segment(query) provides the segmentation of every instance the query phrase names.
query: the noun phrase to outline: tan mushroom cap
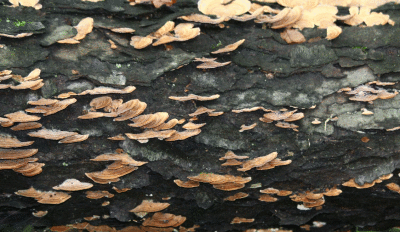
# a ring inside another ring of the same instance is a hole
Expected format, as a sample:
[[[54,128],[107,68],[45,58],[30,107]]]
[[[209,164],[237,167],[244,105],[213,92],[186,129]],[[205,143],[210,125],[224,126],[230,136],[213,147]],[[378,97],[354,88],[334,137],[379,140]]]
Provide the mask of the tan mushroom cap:
[[[355,101],[369,102],[378,99],[378,95],[372,94],[368,92],[366,92],[362,91],[357,93],[348,99]]]
[[[42,192],[32,187],[28,188],[30,189],[23,190],[19,190],[14,194],[26,197],[37,198],[41,196]]]
[[[12,38],[21,38],[33,35],[33,33],[20,33],[16,35],[12,35],[0,33],[0,36]]]
[[[67,179],[61,184],[57,186],[55,186],[52,188],[56,190],[73,191],[78,191],[88,189],[94,186],[92,185],[94,184],[83,182],[78,181],[80,180],[74,179]]]
[[[273,152],[269,154],[268,155],[255,158],[246,162],[242,164],[242,168],[236,169],[239,171],[247,171],[255,167],[260,167],[271,161],[276,158],[278,153],[277,152]]]
[[[135,107],[123,113],[119,114],[119,117],[115,118],[114,121],[123,121],[136,117],[142,113],[143,113],[147,106],[147,104],[139,101],[137,105],[135,105]]]
[[[0,159],[18,159],[30,157],[34,155],[38,152],[38,149],[0,149]]]
[[[237,217],[233,218],[233,219],[230,224],[234,224],[249,223],[254,222],[255,219],[254,218],[250,219],[238,217]]]
[[[23,77],[23,81],[29,81],[38,79],[41,72],[41,70],[37,68],[35,69],[28,74],[29,75],[24,78]]]
[[[13,72],[10,70],[2,70],[4,71],[0,71],[0,76],[1,76],[5,76],[10,74]],[[1,79],[1,77],[0,78],[0,80],[4,80],[6,79]],[[7,79],[11,77],[12,76],[8,77]]]
[[[220,97],[220,95],[218,94],[213,95],[209,96],[202,96],[191,94],[187,95],[189,96],[176,97],[178,96],[170,96],[169,99],[180,101],[197,100],[201,101],[205,101],[214,100]]]
[[[138,169],[137,167],[129,165],[126,165],[121,168],[115,169],[108,169],[108,168],[102,171],[87,173],[84,174],[88,177],[90,177],[106,180],[115,179],[128,174]]]
[[[300,113],[302,112],[298,113],[295,113],[288,117],[283,120],[286,122],[290,122],[299,120],[303,118],[304,118],[304,113]]]
[[[66,108],[77,101],[77,99],[73,98],[69,99],[67,99],[60,101],[59,101],[51,105],[45,106],[37,106],[34,108],[30,108],[25,110],[26,112],[35,113],[43,113],[44,116],[47,116],[58,112]]]
[[[318,120],[318,118],[315,118],[311,123],[315,125],[321,124],[321,121]]]
[[[34,115],[29,115],[22,111],[17,111],[19,112],[16,112],[4,115],[4,116],[8,118],[13,122],[30,122],[37,121],[41,119],[42,118]]]
[[[243,192],[239,192],[231,196],[224,198],[224,201],[235,201],[239,199],[245,198],[249,196],[249,194]]]
[[[188,16],[182,16],[178,18],[188,21],[203,23],[214,24],[219,24],[225,21],[227,19],[223,17],[219,18],[213,19],[205,15],[197,14],[192,14]]]
[[[216,68],[220,67],[225,66],[231,63],[231,61],[226,62],[222,63],[216,62],[217,61],[213,61],[209,62],[206,62],[199,65],[195,67],[201,69],[207,69]]]
[[[260,190],[260,193],[273,194],[277,194],[281,191],[279,190],[271,187],[266,189]]]
[[[271,27],[272,29],[276,29],[283,28],[290,26],[296,22],[301,17],[302,13],[302,7],[298,6],[293,7],[290,11],[283,19],[273,23]]]
[[[263,194],[261,195],[260,195],[259,199],[260,201],[269,202],[276,202],[278,199],[269,195],[270,194]]]
[[[28,122],[24,123],[20,123],[17,125],[10,128],[11,130],[16,131],[26,130],[35,129],[42,127],[42,124],[41,124],[37,122]]]
[[[251,4],[251,2],[247,0],[234,0],[227,3],[226,1],[222,0],[200,0],[198,3],[198,8],[201,13],[208,15],[215,15],[218,17],[230,17],[243,14],[250,10]]]
[[[166,123],[162,123],[162,124],[158,126],[153,128],[153,130],[167,130],[173,128],[177,123],[178,125],[179,120],[177,119],[172,119],[170,120]]]
[[[110,153],[112,154],[104,154],[100,155],[93,159],[90,160],[95,161],[111,161],[109,160],[116,161],[122,161],[123,164],[130,165],[138,167],[148,163],[148,162],[137,161],[135,160],[129,155],[125,153],[118,154],[114,154]]]
[[[131,38],[130,45],[134,47],[136,49],[142,49],[148,46],[153,43],[153,38],[148,37],[136,36],[132,36]]]
[[[178,185],[179,187],[188,188],[192,188],[197,187],[199,186],[199,182],[197,181],[190,180],[185,182],[181,180],[177,179],[173,181],[175,182],[174,183]]]
[[[102,112],[89,112],[86,114],[78,116],[79,119],[92,119],[97,118],[104,117],[104,113]]]
[[[34,198],[39,202],[37,203],[46,204],[60,204],[71,198],[71,195],[68,194],[63,192],[57,192],[49,191],[47,192],[42,192],[41,196]]]
[[[131,28],[112,28],[111,31],[118,33],[131,33],[135,32],[135,30]]]
[[[228,183],[218,184],[213,184],[213,187],[216,189],[224,191],[233,191],[244,188],[245,186],[246,185],[242,183],[226,182]]]
[[[297,30],[293,29],[286,29],[285,31],[280,34],[281,38],[287,42],[289,44],[302,43],[306,41],[306,40],[303,34]]]
[[[277,158],[273,160],[263,165],[264,166],[257,167],[257,170],[266,170],[271,169],[277,166],[281,166],[290,164],[293,161],[291,160],[281,161],[281,160]]]
[[[147,130],[139,134],[125,133],[126,136],[130,139],[137,140],[140,142],[147,142],[148,139],[153,138],[157,138],[161,139],[170,138],[175,132],[176,134],[176,130],[167,130],[161,131]]]
[[[155,202],[148,200],[143,200],[142,203],[133,209],[128,212],[132,212],[135,213],[144,212],[148,212],[146,213],[162,211],[163,210],[170,206],[170,204],[168,203],[163,203]]]
[[[83,19],[75,26],[75,27],[77,31],[77,35],[76,35],[72,38],[76,40],[81,40],[86,37],[87,34],[91,32],[92,32],[93,26],[94,21],[93,18],[88,17]]]
[[[283,122],[278,122],[274,125],[281,128],[287,128],[292,129],[296,131],[296,128],[300,127],[294,124]]]
[[[104,97],[100,97],[92,99],[90,103],[89,104],[93,109],[98,110],[96,109],[101,109],[111,104],[112,100],[112,98],[108,96],[102,96]]]
[[[191,130],[187,130],[178,132],[174,132],[171,136],[166,139],[165,140],[165,141],[169,141],[184,140],[190,137],[197,135],[201,132],[201,129],[195,129]]]
[[[116,187],[114,185],[112,189],[116,191],[118,193],[126,192],[132,189],[133,188],[125,188],[119,189]]]
[[[0,135],[0,148],[14,148],[28,146],[34,143],[34,141],[22,142],[20,141],[16,138],[8,136],[2,135]]]
[[[251,112],[256,111],[261,109],[262,110],[271,112],[273,110],[266,109],[263,107],[257,106],[259,107],[245,108],[244,108],[240,110],[232,110],[232,112],[237,113],[247,112]]]
[[[338,190],[336,186],[330,189],[328,187],[325,192],[324,191],[323,195],[328,196],[337,196],[341,194],[342,192],[343,191],[339,189]]]
[[[100,199],[104,197],[110,198],[114,197],[114,194],[109,193],[111,192],[106,191],[102,191],[98,190],[100,191],[86,191],[85,194],[86,192],[86,197],[90,199]]]
[[[157,38],[161,38],[163,35],[167,35],[168,33],[174,29],[175,25],[176,24],[172,21],[167,21],[164,25],[155,32],[150,34],[152,35],[150,36],[153,36]]]
[[[78,134],[70,136],[69,136],[59,141],[59,143],[72,143],[81,142],[88,139],[89,135],[89,134],[84,135]]]
[[[229,151],[225,153],[224,157],[219,158],[219,160],[223,160],[236,159],[246,159],[250,157],[246,156],[238,156],[231,151]]]
[[[100,86],[102,87],[97,87],[91,90],[86,90],[78,94],[79,95],[83,95],[90,94],[88,95],[106,94],[125,94],[133,92],[136,88],[137,87],[132,86],[128,86],[123,89],[113,89],[115,88]]]
[[[192,176],[186,177],[189,179],[195,181],[213,184],[214,185],[229,183],[233,183],[244,184],[251,181],[251,177],[244,177],[228,175],[222,175],[211,173],[200,173],[200,174],[196,176]]]
[[[263,117],[264,118],[272,122],[273,121],[283,120],[286,119],[294,114],[297,110],[292,110],[294,111],[275,111],[268,113],[264,114]]]
[[[121,179],[117,178],[109,179],[105,179],[94,177],[90,175],[87,175],[85,172],[85,175],[96,183],[101,184],[109,184],[113,182],[117,182]]]
[[[24,159],[6,160],[0,160],[0,170],[13,169],[19,168],[26,165],[26,164],[37,161],[39,159],[37,158],[22,158]]]
[[[232,44],[230,44],[222,48],[215,51],[211,52],[213,54],[217,54],[221,53],[230,52],[236,50],[239,46],[245,42],[245,39],[241,39],[243,40],[240,40]]]
[[[66,44],[77,44],[81,42],[77,40],[72,38],[65,38],[67,39],[58,40],[57,43]]]
[[[20,173],[25,176],[31,177],[39,174],[42,172],[42,167],[46,165],[44,163],[40,163],[32,162],[33,163],[28,163],[21,167],[13,169],[13,171]]]
[[[72,92],[66,92],[68,93],[63,93],[58,95],[57,98],[63,99],[68,98],[71,96],[76,95],[78,95],[76,93]]]
[[[45,217],[43,216],[47,215],[48,211],[35,211],[37,212],[32,212],[32,215],[36,217]]]
[[[175,37],[176,37],[178,41],[186,41],[194,38],[200,35],[200,28],[193,28],[194,26],[194,24],[190,23],[179,23],[174,29]]]
[[[200,58],[196,58],[195,57],[194,62],[209,62],[214,61],[218,58],[209,58],[204,57]]]
[[[112,101],[110,105],[106,106],[103,110],[107,112],[115,113],[117,110],[119,106],[123,104],[123,99],[116,99]],[[116,114],[110,114],[112,115],[107,115],[111,117],[115,117],[118,115]]]
[[[148,128],[150,129],[155,128],[159,126],[165,122],[168,119],[169,115],[167,112],[158,112],[154,114],[155,118],[155,119],[146,124],[141,127],[144,128]]]
[[[70,136],[76,135],[78,134],[77,132],[73,132],[63,131],[53,129],[53,130],[46,129],[42,129],[40,130],[35,132],[31,132],[27,134],[32,137],[36,137],[45,139],[56,140],[60,140]]]
[[[400,186],[395,183],[388,183],[390,184],[386,184],[386,187],[390,190],[395,192],[400,193]]]
[[[177,41],[177,38],[173,36],[168,35],[164,35],[157,40],[157,41],[152,44],[152,46],[157,46],[168,43],[172,42]]]
[[[311,9],[317,6],[319,2],[319,0],[277,0],[277,3],[281,5],[286,7],[290,7],[292,8],[296,6],[301,6],[305,9]]]
[[[370,183],[366,183],[363,185],[359,185],[355,182],[355,178],[353,178],[346,182],[341,185],[349,187],[354,187],[359,189],[368,188],[373,186],[377,183],[381,183],[384,180],[390,179],[393,175],[391,172],[390,174],[384,175],[375,180]]]
[[[226,162],[221,165],[222,166],[234,166],[241,165],[244,163],[235,159],[228,159]]]
[[[48,99],[42,98],[36,101],[28,101],[28,104],[33,105],[51,105],[56,103],[60,100],[54,99]]]
[[[156,212],[151,218],[147,218],[142,224],[143,226],[162,227],[160,228],[171,227],[176,227],[182,224],[186,221],[186,217],[178,215],[172,215],[174,214]]]
[[[190,130],[191,129],[198,129],[204,126],[205,125],[207,124],[205,123],[199,124],[191,123],[193,122],[189,122],[185,124],[182,126],[182,128]]]
[[[335,25],[334,25],[327,27],[327,34],[326,38],[327,40],[331,40],[337,38],[341,33],[342,32],[342,28],[339,27]]]
[[[205,107],[201,107],[203,106],[199,107],[198,107],[195,112],[194,112],[188,115],[192,117],[200,115],[206,113],[210,113],[216,110],[214,109],[209,109]]]

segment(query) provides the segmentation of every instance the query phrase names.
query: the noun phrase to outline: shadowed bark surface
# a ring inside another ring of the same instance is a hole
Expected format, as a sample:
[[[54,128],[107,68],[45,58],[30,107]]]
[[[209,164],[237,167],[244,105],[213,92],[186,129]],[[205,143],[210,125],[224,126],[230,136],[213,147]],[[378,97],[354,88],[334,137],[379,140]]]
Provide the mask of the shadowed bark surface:
[[[61,93],[72,92],[77,93],[100,86],[106,86],[122,89],[128,86],[135,86],[136,90],[128,94],[107,94],[113,99],[138,99],[148,105],[143,114],[167,112],[170,119],[184,119],[188,122],[192,113],[201,106],[225,113],[219,116],[199,115],[194,123],[206,123],[199,134],[181,141],[168,141],[152,138],[145,144],[135,140],[113,141],[106,138],[126,133],[142,133],[144,129],[127,126],[131,121],[114,121],[110,116],[87,120],[77,118],[90,110],[89,102],[100,95],[72,96],[78,101],[60,112],[41,118],[39,122],[46,128],[89,134],[89,139],[78,143],[62,144],[57,141],[31,137],[26,134],[40,129],[25,131],[14,131],[7,127],[0,127],[0,134],[7,136],[15,136],[21,141],[35,141],[28,149],[36,148],[40,151],[33,156],[43,163],[43,172],[29,178],[11,170],[0,170],[0,231],[22,231],[27,228],[33,231],[48,231],[52,226],[67,225],[85,222],[84,217],[99,215],[100,219],[88,222],[93,226],[106,225],[119,230],[129,226],[141,226],[144,219],[152,217],[152,212],[142,218],[130,212],[144,200],[171,203],[163,212],[187,217],[182,226],[188,228],[199,225],[196,231],[244,231],[250,229],[278,228],[296,231],[306,231],[299,226],[310,225],[310,231],[344,231],[356,229],[381,230],[392,228],[400,223],[400,194],[385,187],[389,183],[399,183],[400,151],[400,132],[386,130],[400,126],[400,97],[376,100],[372,103],[351,101],[350,95],[337,91],[346,87],[354,88],[372,81],[396,82],[389,86],[372,86],[376,89],[384,88],[392,93],[399,89],[400,53],[400,21],[399,6],[392,3],[373,10],[387,14],[397,24],[365,28],[340,25],[344,32],[337,38],[328,42],[325,29],[305,29],[301,31],[307,40],[320,37],[309,43],[288,45],[280,36],[281,30],[273,30],[252,22],[224,21],[225,28],[214,25],[195,23],[201,30],[201,35],[191,40],[137,50],[129,45],[131,35],[147,36],[172,19],[176,24],[185,22],[177,17],[198,12],[196,0],[178,0],[176,4],[159,8],[144,4],[133,6],[122,0],[116,0],[94,3],[75,0],[45,0],[41,10],[25,7],[10,8],[5,0],[0,5],[0,33],[8,34],[31,33],[34,35],[19,39],[0,37],[0,71],[7,69],[23,77],[36,68],[40,68],[44,86],[38,90],[0,90],[0,116],[33,107],[26,102],[44,98],[54,98]],[[34,199],[16,195],[16,191],[32,187],[41,191],[50,191],[65,180],[73,178],[95,184],[89,191],[106,190],[116,195],[112,198],[86,199],[86,190],[69,193],[71,198],[59,205],[40,204]],[[134,159],[149,162],[111,184],[98,184],[86,177],[85,173],[102,171],[113,161],[99,162],[89,160],[102,154],[112,153],[121,148]],[[202,183],[196,188],[180,188],[173,182],[176,178],[187,182],[189,176],[212,173],[252,178],[241,190],[225,191],[216,189],[210,184]],[[231,150],[237,155],[249,156],[248,160],[275,152],[280,160],[292,160],[291,164],[267,170],[238,171],[239,166],[220,166],[225,162],[218,159]],[[295,202],[288,196],[271,195],[279,200],[272,202],[259,201],[260,190],[272,187],[276,189],[293,191],[292,195],[310,192],[321,193],[335,186],[343,192],[337,196],[324,196],[324,205],[306,210],[300,210],[302,202]],[[266,123],[259,120],[266,112],[262,111],[235,113],[231,111],[258,106],[277,111],[283,108],[304,113],[304,118],[295,122],[298,131],[275,127],[276,122]],[[94,18],[94,29],[78,44],[60,44],[55,42],[75,35],[77,22],[86,17]],[[197,69],[193,58],[216,57],[218,62],[233,61],[229,65],[214,69]],[[210,101],[173,101],[168,96],[185,96],[189,94],[208,96],[219,93],[220,98]],[[370,183],[391,172],[393,177],[364,190],[341,185],[352,178],[359,185]],[[242,39],[247,39],[235,52],[213,55],[209,52]],[[137,30],[132,34],[115,33],[104,27],[128,27]],[[249,197],[230,202],[223,199],[239,192],[249,193]],[[255,218],[251,223],[231,224],[234,217]],[[241,125],[249,125],[257,122],[255,129],[239,132]],[[31,214],[38,211],[49,211],[45,217],[37,218]],[[362,115],[362,107],[372,111],[374,115]],[[131,189],[118,194],[112,187]],[[313,225],[315,221],[327,223],[320,228]],[[117,49],[111,49],[108,40],[114,41]],[[1,82],[17,85],[13,79]],[[311,124],[316,117],[322,124]],[[179,124],[172,129],[184,131]],[[111,202],[106,206],[100,206],[105,201]]]

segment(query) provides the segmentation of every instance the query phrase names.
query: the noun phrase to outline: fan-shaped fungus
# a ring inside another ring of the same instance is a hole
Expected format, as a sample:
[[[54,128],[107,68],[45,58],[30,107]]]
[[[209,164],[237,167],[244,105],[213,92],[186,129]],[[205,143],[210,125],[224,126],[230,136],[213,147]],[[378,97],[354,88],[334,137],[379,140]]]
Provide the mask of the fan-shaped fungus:
[[[80,180],[74,179],[67,179],[61,184],[57,186],[55,186],[52,188],[56,190],[73,191],[78,191],[88,189],[94,186],[92,185],[94,184],[83,182],[78,181]]]

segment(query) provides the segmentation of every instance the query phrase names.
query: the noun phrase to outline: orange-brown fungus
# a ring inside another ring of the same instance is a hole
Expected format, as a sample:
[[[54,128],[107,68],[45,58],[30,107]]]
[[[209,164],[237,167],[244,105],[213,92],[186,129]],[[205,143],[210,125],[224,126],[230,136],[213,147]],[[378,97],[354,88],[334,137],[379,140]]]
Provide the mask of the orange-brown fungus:
[[[159,227],[163,228],[168,227],[176,227],[182,224],[186,221],[186,217],[178,215],[175,215],[167,213],[162,213],[156,212],[151,218],[147,218],[143,223],[142,225],[145,226]]]
[[[67,179],[61,184],[57,186],[55,186],[52,188],[56,190],[73,191],[78,191],[88,189],[94,186],[90,183],[80,182],[79,180],[75,179]]]
[[[133,209],[128,212],[132,212],[135,213],[144,212],[148,212],[146,213],[162,211],[163,210],[170,206],[170,204],[169,203],[165,203],[153,202],[149,200],[143,200],[142,203]]]
[[[199,182],[197,181],[190,180],[185,182],[181,180],[177,179],[173,181],[175,182],[174,183],[178,185],[179,187],[188,188],[192,188],[197,187],[199,186]]]
[[[107,191],[86,191],[86,197],[90,199],[100,199],[104,197],[110,198],[114,197],[114,194],[112,194]]]
[[[249,223],[254,222],[255,219],[250,219],[238,217],[235,217],[231,222],[230,224],[236,224],[245,223]]]
[[[231,196],[224,198],[224,201],[235,201],[239,199],[245,198],[249,196],[249,194],[243,192],[239,192]]]

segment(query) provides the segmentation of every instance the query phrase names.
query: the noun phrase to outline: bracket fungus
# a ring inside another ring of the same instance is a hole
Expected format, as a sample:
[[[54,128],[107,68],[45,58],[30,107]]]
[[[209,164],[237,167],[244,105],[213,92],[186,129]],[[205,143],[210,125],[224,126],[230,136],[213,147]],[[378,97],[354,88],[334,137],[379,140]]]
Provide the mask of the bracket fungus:
[[[44,192],[37,190],[32,187],[26,190],[20,190],[16,192],[15,193],[15,194],[27,197],[35,198],[36,199],[38,203],[45,204],[60,204],[72,197],[68,194],[64,192],[56,192],[52,191]]]
[[[248,0],[236,0],[225,2],[227,1],[221,0],[200,0],[198,3],[198,8],[201,13],[208,15],[215,15],[220,18],[227,18],[239,15],[241,15],[249,11],[251,6],[251,2]]]
[[[170,205],[171,204],[167,203],[154,202],[150,200],[143,200],[141,204],[137,206],[133,209],[128,212],[139,213],[143,212],[148,213],[161,211],[163,210],[170,206]]]
[[[249,196],[249,194],[243,192],[239,192],[231,196],[224,198],[224,201],[235,201],[239,199],[245,198]]]
[[[88,189],[94,186],[92,185],[94,184],[83,182],[78,181],[80,180],[74,179],[67,179],[61,184],[57,186],[55,186],[52,188],[56,190],[73,191],[78,191]]]
[[[230,224],[234,224],[249,223],[254,222],[255,219],[254,218],[250,219],[238,217],[235,217],[231,222]]]
[[[123,89],[117,89],[109,87],[101,86],[102,87],[97,87],[93,89],[89,90],[86,90],[78,94],[79,95],[87,95],[87,94],[91,95],[108,94],[125,94],[133,92],[136,88],[135,86],[128,86]]]
[[[35,141],[22,142],[20,141],[16,138],[9,136],[4,135],[0,135],[0,148],[14,148],[28,146],[33,144],[34,142]]]
[[[57,41],[59,43],[63,43],[74,44],[79,43],[79,40],[81,40],[85,38],[87,34],[89,34],[93,29],[93,25],[94,21],[93,18],[89,17],[83,19],[75,26],[74,26],[77,31],[77,33],[74,37],[61,40]]]
[[[368,188],[373,186],[377,183],[381,183],[383,180],[387,180],[391,178],[394,175],[391,173],[389,174],[380,176],[378,179],[374,180],[370,183],[365,183],[364,185],[360,185],[355,182],[355,178],[353,178],[346,182],[342,184],[343,186],[350,187],[354,187],[359,189]]]
[[[156,212],[151,218],[147,218],[142,224],[144,226],[158,227],[162,228],[169,227],[175,227],[179,226],[185,222],[187,218],[183,216],[166,213],[162,213]]]
[[[209,96],[200,96],[192,94],[187,95],[189,96],[184,96],[180,97],[176,96],[171,96],[168,98],[173,100],[180,101],[196,100],[200,101],[208,101],[217,99],[221,96],[218,94],[217,94]]]
[[[245,42],[245,39],[241,39],[243,40],[240,40],[232,44],[230,44],[222,48],[212,52],[210,53],[215,54],[230,52],[236,50],[239,46]]]
[[[28,130],[33,129],[37,129],[42,127],[42,124],[41,124],[37,122],[27,122],[25,123],[20,123],[17,125],[10,128],[11,130],[15,131]]]
[[[86,192],[86,197],[90,199],[100,199],[104,197],[110,198],[114,197],[114,194],[112,194],[107,191],[86,191],[85,194]]]
[[[250,130],[256,127],[257,125],[257,123],[253,123],[253,124],[247,126],[244,124],[242,124],[240,129],[239,132],[244,132],[242,131]]]
[[[199,182],[197,181],[190,180],[185,182],[181,180],[177,179],[173,181],[175,182],[174,183],[180,187],[187,188],[192,188],[197,187],[199,186]]]

